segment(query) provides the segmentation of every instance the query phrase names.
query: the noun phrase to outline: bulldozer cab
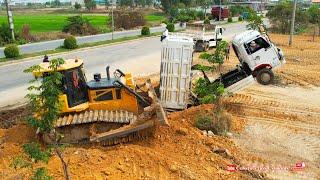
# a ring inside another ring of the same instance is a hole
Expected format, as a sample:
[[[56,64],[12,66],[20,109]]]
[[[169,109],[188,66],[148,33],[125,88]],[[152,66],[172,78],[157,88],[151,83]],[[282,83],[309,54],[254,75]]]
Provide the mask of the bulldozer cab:
[[[82,69],[82,64],[81,66],[74,68],[62,71],[63,76],[63,94],[66,94],[68,101],[68,107],[73,107],[78,105],[89,101],[87,90],[86,79]]]
[[[79,59],[70,59],[65,61],[65,63],[59,66],[57,70],[63,75],[62,83],[61,88],[62,93],[59,98],[60,103],[62,104],[61,111],[63,112],[74,111],[75,109],[82,110],[86,109],[89,105],[83,105],[88,103],[89,99],[88,96],[86,80],[85,74],[83,68],[83,60]],[[53,71],[49,66],[50,65],[48,62],[40,63],[40,70],[34,71],[33,74],[36,77],[44,77],[49,75],[49,73]],[[76,107],[79,106],[81,107]]]

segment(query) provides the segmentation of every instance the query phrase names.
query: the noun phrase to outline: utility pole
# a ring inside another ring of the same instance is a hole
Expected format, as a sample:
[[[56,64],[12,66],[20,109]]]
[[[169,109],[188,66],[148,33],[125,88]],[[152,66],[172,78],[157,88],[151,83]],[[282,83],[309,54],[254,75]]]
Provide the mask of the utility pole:
[[[290,34],[289,41],[289,46],[293,45],[292,44],[292,42],[294,30],[295,17],[296,11],[297,0],[294,0],[292,15],[291,24]]]
[[[9,27],[11,31],[12,35],[12,40],[15,41],[14,30],[13,15],[11,9],[9,5],[8,0],[5,0],[6,8],[8,20]]]
[[[221,4],[221,0],[219,0],[219,23],[220,25],[221,15],[221,8],[222,10]]]
[[[113,12],[114,4],[114,0],[112,0],[111,6],[112,20],[112,41],[114,38],[114,16]]]

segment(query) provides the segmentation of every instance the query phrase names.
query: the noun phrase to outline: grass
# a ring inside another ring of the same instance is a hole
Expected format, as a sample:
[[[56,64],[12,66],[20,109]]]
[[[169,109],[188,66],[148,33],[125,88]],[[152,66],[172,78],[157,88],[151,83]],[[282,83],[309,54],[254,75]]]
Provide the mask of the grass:
[[[68,52],[73,50],[62,48],[64,47],[59,47],[54,50],[50,50],[34,53],[20,55],[19,57],[15,58],[0,58],[0,63],[2,62],[13,61],[26,58],[33,57],[37,56],[46,55],[57,53]],[[147,37],[148,36],[144,36],[138,35],[140,36],[125,37],[117,39],[112,40],[100,41],[98,42],[81,44],[77,49],[73,49],[75,50],[88,47],[92,47],[96,46],[109,44],[113,43],[117,43],[131,40],[138,39],[143,37]],[[156,36],[162,34],[160,33],[153,33],[148,37],[152,36]]]
[[[63,27],[67,22],[67,17],[74,16],[77,14],[51,14],[49,13],[27,14],[15,13],[14,18],[15,29],[20,32],[24,24],[29,24],[31,33],[50,32],[54,32],[61,31]],[[108,24],[110,24],[111,18],[108,16],[101,14],[84,14],[83,16],[90,20],[93,26],[97,28],[102,32],[109,32],[110,28]],[[145,16],[148,24],[158,24],[165,19],[164,14],[160,13],[154,13]],[[7,19],[6,15],[0,15],[0,24],[7,23]]]
[[[69,14],[32,14],[28,15],[19,14],[15,15],[14,14],[14,19],[15,29],[19,31],[21,31],[22,28],[24,24],[29,24],[31,33],[45,32],[60,31],[61,31],[63,27],[67,22],[67,17],[73,16],[75,15]],[[82,15],[85,17],[90,20],[93,26],[99,29],[103,32],[105,32],[109,30],[107,26],[107,22],[110,21],[110,17],[103,15],[99,14],[101,15]],[[0,16],[0,23],[7,23],[7,17],[5,16]]]

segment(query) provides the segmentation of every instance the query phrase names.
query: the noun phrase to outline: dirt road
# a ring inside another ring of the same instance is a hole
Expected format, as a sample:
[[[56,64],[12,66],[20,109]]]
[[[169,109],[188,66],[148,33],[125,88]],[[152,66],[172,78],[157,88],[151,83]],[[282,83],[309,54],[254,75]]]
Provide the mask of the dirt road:
[[[248,167],[256,166],[270,168],[270,169],[265,171],[270,178],[275,179],[320,179],[320,82],[320,65],[319,60],[320,38],[315,42],[310,41],[311,38],[305,36],[295,37],[295,43],[292,48],[284,44],[287,40],[287,36],[278,35],[274,35],[270,38],[284,50],[287,62],[282,68],[276,71],[276,84],[269,86],[264,86],[256,84],[227,99],[228,103],[228,111],[235,116],[245,119],[247,124],[244,132],[237,135],[233,138],[236,144],[243,149],[260,157],[267,161],[263,164],[255,162],[246,162]],[[301,162],[305,163],[306,167],[299,171],[282,169],[274,170],[270,170],[272,168],[291,168]]]

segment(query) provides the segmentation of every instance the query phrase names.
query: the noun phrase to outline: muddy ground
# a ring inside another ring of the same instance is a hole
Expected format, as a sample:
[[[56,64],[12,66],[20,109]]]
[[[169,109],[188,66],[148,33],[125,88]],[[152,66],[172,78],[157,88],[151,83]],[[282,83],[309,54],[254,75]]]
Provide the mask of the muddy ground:
[[[319,61],[320,51],[320,38],[316,38],[316,42],[311,42],[312,37],[302,36],[295,36],[293,47],[285,45],[289,37],[281,35],[272,35],[271,39],[284,50],[287,63],[276,71],[276,79],[275,84],[268,86],[263,86],[256,83],[244,90],[224,99],[226,109],[232,116],[232,131],[228,137],[220,136],[207,137],[199,130],[194,127],[194,120],[197,116],[205,111],[211,111],[213,105],[204,105],[173,113],[168,114],[170,127],[157,127],[153,136],[147,139],[130,143],[107,147],[96,145],[83,145],[66,147],[63,154],[70,171],[71,179],[189,179],[320,179],[320,82],[320,65]],[[63,179],[63,171],[60,161],[56,155],[52,156],[48,164],[38,163],[28,168],[14,169],[9,165],[14,157],[23,154],[21,146],[25,143],[35,140],[35,132],[26,125],[23,117],[30,113],[25,107],[0,113],[0,142],[0,179],[28,179],[36,167],[46,167],[55,179]],[[224,72],[238,64],[235,55],[231,54],[230,60],[221,68]],[[234,164],[243,168],[248,167],[256,170],[230,172],[226,170],[228,164]],[[299,170],[291,168],[302,162],[307,166]],[[157,78],[155,74],[152,78],[156,85]],[[201,62],[195,54],[195,63]],[[227,152],[216,153],[219,149]],[[257,171],[257,167],[265,168]]]

